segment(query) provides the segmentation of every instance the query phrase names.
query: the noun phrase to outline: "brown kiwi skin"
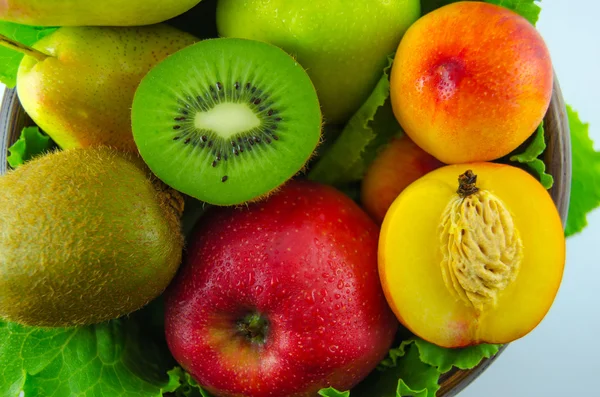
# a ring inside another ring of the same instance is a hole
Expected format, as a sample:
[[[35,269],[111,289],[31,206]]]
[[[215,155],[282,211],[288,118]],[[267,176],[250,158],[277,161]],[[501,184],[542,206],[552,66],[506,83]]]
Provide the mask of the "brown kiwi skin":
[[[158,182],[149,172],[138,157],[103,147],[52,152],[36,158],[0,178],[0,232],[0,317],[8,321],[30,326],[45,327],[65,327],[95,324],[126,315],[139,309],[161,294],[174,276],[180,264],[184,245],[180,218],[183,208],[183,198],[179,193]]]

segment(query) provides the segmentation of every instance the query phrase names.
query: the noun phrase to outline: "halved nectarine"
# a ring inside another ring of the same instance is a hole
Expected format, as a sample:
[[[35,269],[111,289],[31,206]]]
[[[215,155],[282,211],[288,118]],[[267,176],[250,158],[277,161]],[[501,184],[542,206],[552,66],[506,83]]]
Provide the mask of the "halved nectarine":
[[[473,163],[465,165],[449,165],[431,172],[407,187],[392,204],[383,222],[379,246],[379,271],[386,298],[399,320],[417,336],[442,347],[461,347],[483,343],[508,343],[526,335],[538,325],[552,305],[561,281],[565,259],[565,241],[561,219],[549,194],[537,180],[526,172],[513,166],[491,163]]]

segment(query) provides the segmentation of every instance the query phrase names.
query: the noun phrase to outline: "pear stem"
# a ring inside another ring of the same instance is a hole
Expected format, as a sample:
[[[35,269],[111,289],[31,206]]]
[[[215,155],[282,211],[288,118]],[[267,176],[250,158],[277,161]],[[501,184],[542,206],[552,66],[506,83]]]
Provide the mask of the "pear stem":
[[[0,45],[4,46],[8,48],[36,58],[38,61],[42,61],[46,59],[51,56],[31,47],[25,45],[11,39],[1,34],[0,35]]]

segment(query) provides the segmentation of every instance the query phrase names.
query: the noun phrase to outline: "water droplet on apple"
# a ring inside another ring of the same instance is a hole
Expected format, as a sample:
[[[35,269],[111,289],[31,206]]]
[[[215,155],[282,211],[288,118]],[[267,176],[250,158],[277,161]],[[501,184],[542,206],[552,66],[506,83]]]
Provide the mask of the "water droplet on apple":
[[[250,271],[248,275],[248,286],[251,286],[255,284],[256,280],[255,274],[254,271]]]
[[[338,293],[337,293],[334,295],[336,299],[340,299],[341,297],[342,296]]]
[[[339,350],[339,346],[335,345],[331,345],[329,348],[329,351],[333,353],[337,352]]]
[[[259,285],[258,285],[255,287],[255,291],[257,295],[260,295],[264,290],[263,286]]]
[[[339,280],[337,286],[338,289],[343,289],[344,287],[344,282],[343,280]]]

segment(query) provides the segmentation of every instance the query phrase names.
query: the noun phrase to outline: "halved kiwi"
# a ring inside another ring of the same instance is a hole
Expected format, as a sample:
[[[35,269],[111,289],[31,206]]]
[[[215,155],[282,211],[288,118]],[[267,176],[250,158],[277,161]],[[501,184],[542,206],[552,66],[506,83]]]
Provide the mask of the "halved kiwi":
[[[231,38],[218,38],[205,40],[185,48],[167,58],[151,70],[142,81],[135,95],[132,111],[132,126],[134,138],[141,156],[158,178],[173,188],[197,199],[215,205],[234,205],[257,199],[280,186],[301,170],[312,155],[320,141],[322,116],[315,88],[304,69],[289,55],[278,47],[259,41]]]

